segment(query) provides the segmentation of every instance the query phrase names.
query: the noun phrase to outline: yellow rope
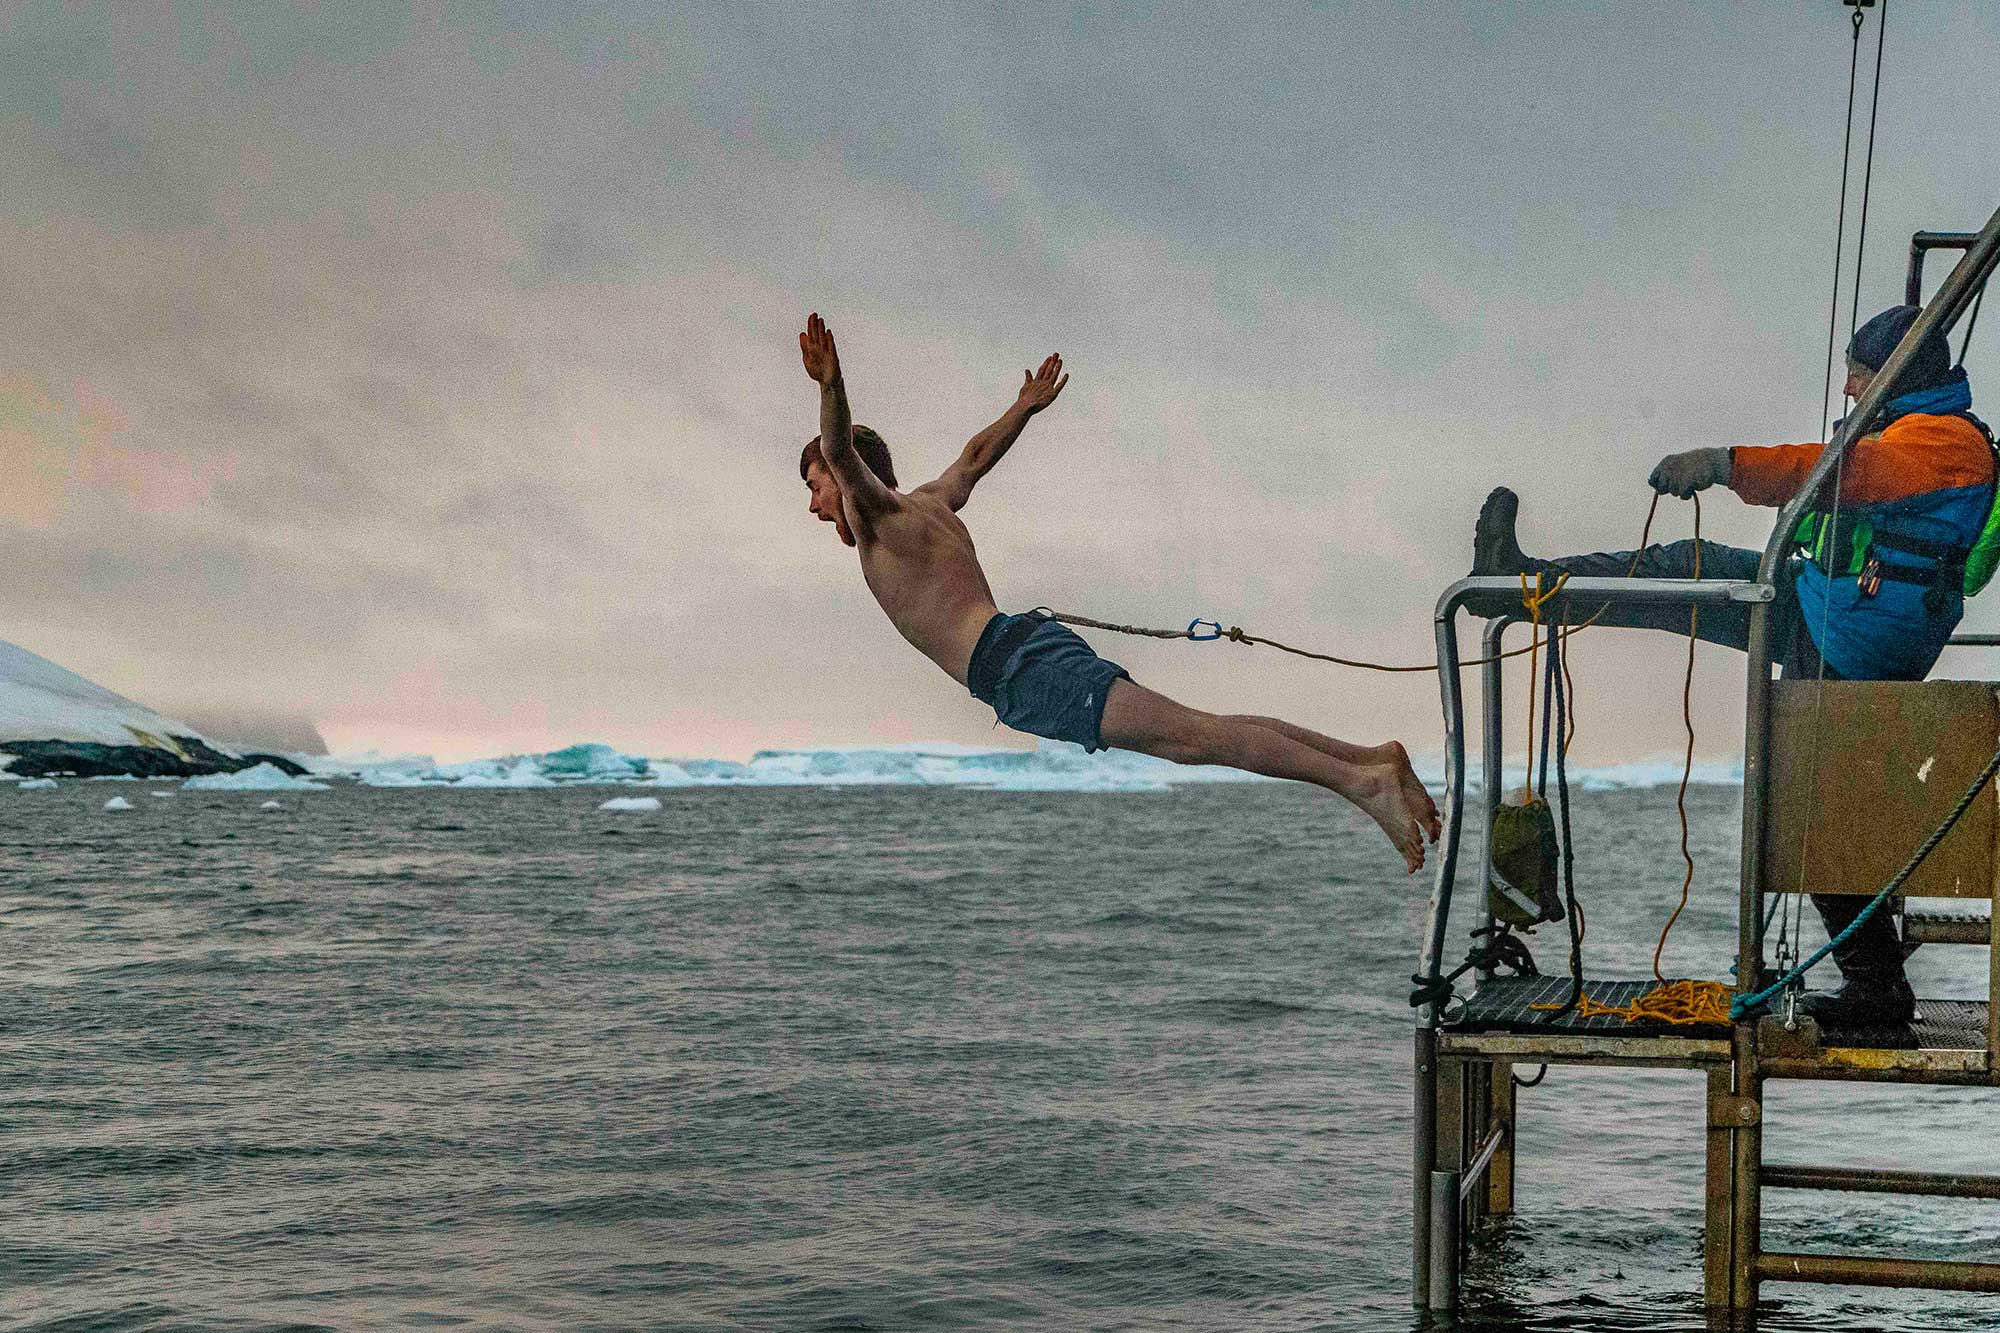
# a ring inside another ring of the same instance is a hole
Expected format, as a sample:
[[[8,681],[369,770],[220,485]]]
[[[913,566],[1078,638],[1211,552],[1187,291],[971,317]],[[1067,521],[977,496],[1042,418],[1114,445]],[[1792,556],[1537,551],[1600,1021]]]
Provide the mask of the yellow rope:
[[[1530,590],[1527,573],[1521,573],[1522,603],[1531,620],[1531,638],[1529,646],[1527,729],[1527,752],[1529,759],[1525,789],[1528,800],[1535,800],[1533,755],[1535,747],[1535,719],[1536,699],[1539,682],[1538,646],[1541,638],[1541,609],[1544,603],[1557,595],[1570,577],[1567,572],[1560,573],[1553,587],[1544,592],[1542,588],[1543,573],[1538,570],[1534,576],[1534,588]],[[1550,652],[1556,652],[1553,644]]]
[[[1625,1006],[1605,1005],[1586,995],[1581,997],[1574,1013],[1583,1018],[1603,1016],[1617,1017],[1629,1023],[1647,1021],[1660,1022],[1675,1026],[1704,1025],[1727,1026],[1730,1022],[1731,989],[1721,982],[1680,980],[1669,983],[1663,982]],[[1556,1009],[1558,1005],[1535,1005],[1535,1009]]]

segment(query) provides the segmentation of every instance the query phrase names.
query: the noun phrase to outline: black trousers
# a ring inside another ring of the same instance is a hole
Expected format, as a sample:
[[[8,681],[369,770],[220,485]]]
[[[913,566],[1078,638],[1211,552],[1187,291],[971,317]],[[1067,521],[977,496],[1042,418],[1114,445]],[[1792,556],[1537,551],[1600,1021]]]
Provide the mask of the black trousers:
[[[1649,546],[1642,551],[1590,553],[1532,562],[1530,572],[1567,573],[1575,577],[1694,579],[1699,554],[1699,576],[1705,579],[1754,580],[1762,554],[1709,541],[1681,540],[1670,544]],[[1823,669],[1819,654],[1804,624],[1789,575],[1782,575],[1778,599],[1772,604],[1770,624],[1774,658],[1785,676],[1816,676]],[[1598,625],[1656,629],[1686,635],[1690,619],[1689,607],[1652,604],[1590,604],[1579,600],[1569,615],[1573,624],[1599,614]],[[1747,652],[1751,603],[1730,602],[1701,606],[1696,633],[1699,640]],[[1841,679],[1829,666],[1824,678]]]
[[[1531,562],[1530,572],[1567,573],[1575,577],[1694,578],[1698,550],[1700,577],[1742,581],[1755,578],[1761,553],[1705,541],[1684,540],[1635,551],[1592,553]],[[1805,625],[1790,577],[1783,577],[1770,622],[1773,657],[1785,677],[1843,678],[1823,663]],[[1834,956],[1845,977],[1867,976],[1894,981],[1903,976],[1901,943],[1888,912],[1879,910]],[[1597,624],[1619,627],[1650,628],[1685,635],[1689,627],[1690,610],[1683,606],[1608,604],[1598,607],[1579,601],[1569,612],[1573,624],[1602,611]],[[1743,651],[1747,651],[1751,605],[1735,602],[1701,607],[1696,632],[1700,640]],[[1848,926],[1868,900],[1861,896],[1816,894],[1811,896],[1830,937]]]

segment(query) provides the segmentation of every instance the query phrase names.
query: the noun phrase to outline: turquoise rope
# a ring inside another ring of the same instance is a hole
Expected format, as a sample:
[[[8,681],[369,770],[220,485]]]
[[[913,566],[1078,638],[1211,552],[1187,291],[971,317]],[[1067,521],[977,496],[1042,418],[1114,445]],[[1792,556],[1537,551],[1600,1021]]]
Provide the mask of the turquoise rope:
[[[1948,817],[1923,843],[1904,866],[1848,925],[1808,958],[1767,987],[1750,995],[1737,997],[1731,1004],[1731,1020],[1742,1019],[1753,1009],[1803,978],[1805,973],[1851,937],[1881,905],[1901,887],[1956,824],[1989,781],[2000,771],[2000,752],[1996,752],[1980,775],[1966,791]]]

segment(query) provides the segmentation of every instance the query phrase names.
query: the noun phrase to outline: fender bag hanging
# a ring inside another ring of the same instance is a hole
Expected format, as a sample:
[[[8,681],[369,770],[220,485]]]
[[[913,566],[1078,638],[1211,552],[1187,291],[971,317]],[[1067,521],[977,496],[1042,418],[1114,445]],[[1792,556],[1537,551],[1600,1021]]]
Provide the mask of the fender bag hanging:
[[[1560,856],[1555,820],[1547,801],[1529,796],[1518,803],[1501,802],[1495,806],[1489,836],[1488,903],[1495,918],[1520,928],[1564,920],[1559,878]]]

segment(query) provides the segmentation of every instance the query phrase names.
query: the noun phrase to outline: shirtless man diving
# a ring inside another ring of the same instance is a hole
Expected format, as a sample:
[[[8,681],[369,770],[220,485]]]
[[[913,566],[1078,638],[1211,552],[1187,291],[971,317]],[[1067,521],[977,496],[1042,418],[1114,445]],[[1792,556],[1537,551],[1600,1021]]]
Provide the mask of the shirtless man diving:
[[[1014,405],[967,443],[957,460],[934,481],[900,492],[887,447],[875,432],[852,422],[833,335],[816,313],[799,337],[806,372],[820,387],[820,435],[804,447],[799,470],[811,492],[810,510],[833,525],[844,544],[858,548],[864,580],[899,633],[1012,727],[1043,737],[1078,743],[1091,752],[1112,746],[1187,764],[1212,764],[1319,785],[1357,805],[1384,830],[1412,873],[1424,863],[1424,839],[1437,840],[1440,817],[1399,743],[1358,746],[1271,718],[1200,712],[1134,683],[1125,669],[1098,657],[1078,635],[1045,615],[999,613],[967,529],[957,516],[977,483],[1007,452],[1031,417],[1054,401],[1068,381],[1058,355],[1027,374]]]

